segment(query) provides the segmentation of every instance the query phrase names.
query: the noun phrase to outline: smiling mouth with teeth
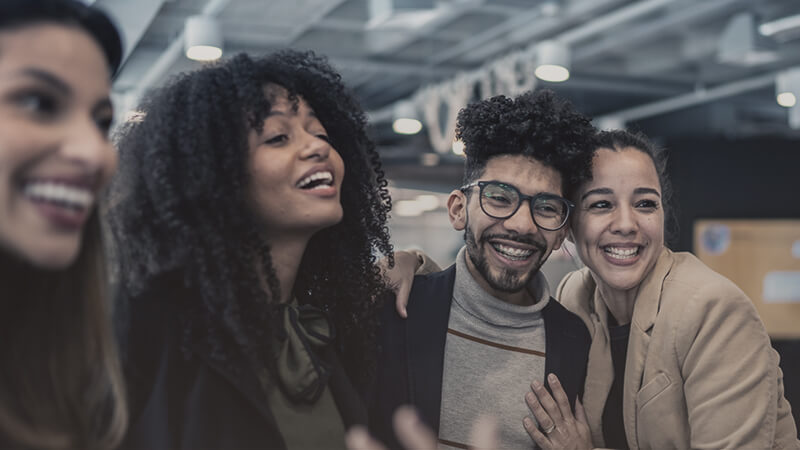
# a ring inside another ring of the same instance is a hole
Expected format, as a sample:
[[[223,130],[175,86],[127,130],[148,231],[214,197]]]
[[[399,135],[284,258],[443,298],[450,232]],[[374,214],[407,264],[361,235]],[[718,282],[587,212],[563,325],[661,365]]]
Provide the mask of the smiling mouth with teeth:
[[[310,190],[327,188],[333,186],[333,174],[329,171],[323,171],[321,172],[317,172],[309,176],[304,178],[297,183],[298,188]]]
[[[504,245],[497,243],[489,243],[499,254],[510,260],[518,261],[522,261],[528,259],[534,253],[534,249],[521,249]]]
[[[606,254],[615,259],[622,260],[630,259],[635,257],[639,254],[640,247],[628,248],[604,247],[603,246],[603,250]]]
[[[77,211],[82,211],[90,208],[94,200],[94,195],[92,191],[84,187],[73,186],[61,183],[47,182],[41,182],[38,181],[25,184],[23,191],[26,197],[33,201],[47,203]]]

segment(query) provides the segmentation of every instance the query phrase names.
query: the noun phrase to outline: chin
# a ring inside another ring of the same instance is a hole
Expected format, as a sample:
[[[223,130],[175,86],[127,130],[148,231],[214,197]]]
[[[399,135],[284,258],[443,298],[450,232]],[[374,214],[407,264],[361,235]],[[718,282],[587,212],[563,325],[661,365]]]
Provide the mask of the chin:
[[[616,290],[625,291],[638,288],[644,279],[640,277],[633,278],[629,277],[621,278],[616,278],[612,277],[605,282],[611,287]]]
[[[315,227],[320,231],[334,226],[342,222],[343,214],[340,210],[337,214],[332,214],[326,217],[320,219],[316,222]]]
[[[76,238],[75,242],[58,242],[53,245],[41,248],[33,248],[28,251],[24,251],[19,252],[23,260],[38,268],[48,270],[62,270],[67,268],[75,262],[78,256],[80,249],[80,240]]]

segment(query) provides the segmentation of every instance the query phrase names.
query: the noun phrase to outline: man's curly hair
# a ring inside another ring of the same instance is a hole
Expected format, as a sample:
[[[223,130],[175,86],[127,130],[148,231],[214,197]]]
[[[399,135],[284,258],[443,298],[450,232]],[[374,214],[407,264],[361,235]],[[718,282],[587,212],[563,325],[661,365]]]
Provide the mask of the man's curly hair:
[[[276,307],[270,299],[279,299],[279,286],[273,267],[270,249],[263,239],[264,231],[248,197],[250,184],[248,132],[261,130],[272,105],[263,90],[268,82],[284,87],[293,103],[302,97],[315,112],[347,167],[340,194],[344,214],[341,223],[316,233],[308,243],[293,290],[299,302],[319,306],[332,318],[340,358],[352,376],[371,372],[374,341],[376,300],[387,292],[375,260],[378,252],[391,256],[392,249],[386,223],[391,204],[379,157],[366,132],[366,115],[325,59],[309,52],[284,51],[258,58],[240,54],[225,62],[180,75],[149,95],[142,105],[142,118],[125,124],[116,137],[121,169],[112,189],[109,215],[117,260],[117,292],[122,304],[151,287],[160,275],[178,272],[186,284],[196,289],[202,297],[180,307],[184,330],[184,351],[191,340],[204,339],[222,359],[232,345],[264,369],[272,370],[271,333],[275,333]],[[261,263],[269,290],[264,292],[257,268]]]
[[[489,160],[493,157],[501,155],[524,155],[535,159],[559,172],[562,178],[562,190],[565,197],[569,198],[581,183],[591,178],[591,161],[596,144],[595,129],[588,118],[579,113],[567,102],[559,99],[548,89],[523,94],[513,99],[501,95],[469,105],[459,112],[455,136],[465,144],[466,164],[464,184],[472,183],[482,175]]]

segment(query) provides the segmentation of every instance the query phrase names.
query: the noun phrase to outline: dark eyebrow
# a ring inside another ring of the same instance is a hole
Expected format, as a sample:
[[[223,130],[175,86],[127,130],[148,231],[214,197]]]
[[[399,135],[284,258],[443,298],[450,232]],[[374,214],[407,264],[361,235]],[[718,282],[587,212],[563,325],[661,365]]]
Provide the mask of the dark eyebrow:
[[[655,189],[651,188],[645,188],[641,187],[643,188],[636,188],[634,191],[635,194],[653,194],[659,197],[660,198],[661,196],[659,192]]]
[[[24,76],[34,78],[42,82],[59,91],[61,94],[66,96],[71,94],[72,90],[70,86],[55,75],[43,70],[34,68],[27,68],[19,72]]]
[[[585,199],[587,197],[591,195],[608,195],[613,194],[612,190],[608,188],[599,188],[588,191],[581,196],[581,201]]]

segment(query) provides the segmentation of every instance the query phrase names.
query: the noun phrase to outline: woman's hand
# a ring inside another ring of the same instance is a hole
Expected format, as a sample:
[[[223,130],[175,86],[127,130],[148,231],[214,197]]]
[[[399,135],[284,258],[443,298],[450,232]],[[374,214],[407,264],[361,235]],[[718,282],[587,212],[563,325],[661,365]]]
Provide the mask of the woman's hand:
[[[404,406],[398,409],[393,418],[393,424],[396,435],[404,448],[411,450],[436,450],[438,445],[437,438],[432,431],[420,421],[419,417],[412,407]],[[474,444],[469,448],[476,449],[497,449],[496,438],[496,423],[490,418],[482,417],[477,420],[471,432],[470,441]],[[365,428],[361,426],[355,426],[348,431],[345,437],[346,446],[350,450],[386,450],[385,446],[370,436]]]
[[[387,283],[395,293],[396,297],[396,308],[399,315],[404,318],[407,318],[407,312],[406,308],[415,273],[420,265],[417,255],[411,252],[405,251],[397,251],[394,255],[395,263],[393,267],[388,267],[387,258],[382,259],[379,264],[383,272],[384,277]]]
[[[590,432],[583,407],[578,399],[576,399],[575,416],[572,412],[567,396],[557,378],[554,374],[549,374],[548,383],[553,393],[552,397],[541,383],[535,381],[531,384],[532,392],[527,393],[525,397],[526,403],[544,432],[540,431],[529,417],[524,418],[523,425],[530,436],[540,448],[545,450],[558,449],[571,449],[580,450],[593,448]]]

